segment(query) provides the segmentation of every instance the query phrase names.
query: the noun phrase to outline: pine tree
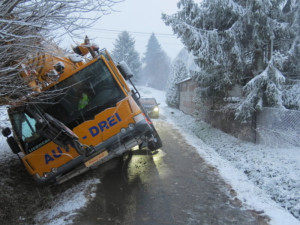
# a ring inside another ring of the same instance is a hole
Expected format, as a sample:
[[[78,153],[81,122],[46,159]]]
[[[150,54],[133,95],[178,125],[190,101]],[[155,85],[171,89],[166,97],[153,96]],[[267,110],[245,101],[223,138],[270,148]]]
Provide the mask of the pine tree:
[[[157,89],[164,90],[166,87],[168,77],[170,70],[170,59],[162,49],[154,33],[153,32],[149,39],[146,50],[145,56],[143,60],[144,61],[145,65],[143,69],[142,74],[147,84],[152,87]]]
[[[247,94],[245,100],[240,102],[236,109],[236,117],[243,121],[247,120],[251,116],[253,112],[262,110],[263,105],[264,106],[283,107],[283,95],[282,86],[285,81],[285,78],[281,72],[275,67],[273,62],[271,60],[266,69],[260,74],[256,76],[252,79],[245,85],[244,89]]]
[[[138,80],[138,76],[140,72],[141,68],[141,64],[140,57],[138,53],[135,49],[135,42],[134,38],[130,36],[130,34],[126,31],[122,31],[124,32],[120,33],[114,44],[114,48],[112,52],[112,56],[116,62],[118,62],[125,61],[134,74],[133,80],[136,81]]]
[[[178,4],[180,11],[170,16],[163,14],[163,19],[182,40],[187,49],[193,53],[196,58],[195,62],[201,68],[201,72],[195,73],[194,78],[200,86],[204,88],[208,97],[225,97],[233,86],[237,84],[245,86],[245,97],[236,108],[236,117],[245,118],[257,109],[259,109],[258,105],[267,106],[283,106],[282,95],[282,74],[296,73],[300,63],[294,57],[299,45],[299,1],[287,0],[271,0],[267,1],[251,0],[204,0],[200,3],[196,3],[192,0],[181,0]]]

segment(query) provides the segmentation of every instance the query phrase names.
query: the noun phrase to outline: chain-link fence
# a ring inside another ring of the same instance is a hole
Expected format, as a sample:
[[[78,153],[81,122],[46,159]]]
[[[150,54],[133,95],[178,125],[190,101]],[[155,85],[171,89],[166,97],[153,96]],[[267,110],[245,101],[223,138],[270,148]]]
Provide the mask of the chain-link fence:
[[[277,147],[281,147],[300,146],[300,111],[292,110],[288,110],[276,108],[265,108],[257,114],[257,125],[256,129],[257,133],[257,143],[264,144],[270,146]]]

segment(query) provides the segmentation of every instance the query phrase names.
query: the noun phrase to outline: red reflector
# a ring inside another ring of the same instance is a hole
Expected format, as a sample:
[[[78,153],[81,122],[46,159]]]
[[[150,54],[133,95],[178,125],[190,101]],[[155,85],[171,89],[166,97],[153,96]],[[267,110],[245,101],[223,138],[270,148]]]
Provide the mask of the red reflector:
[[[144,116],[146,121],[148,124],[152,124],[152,122],[146,117],[144,113],[143,114]]]

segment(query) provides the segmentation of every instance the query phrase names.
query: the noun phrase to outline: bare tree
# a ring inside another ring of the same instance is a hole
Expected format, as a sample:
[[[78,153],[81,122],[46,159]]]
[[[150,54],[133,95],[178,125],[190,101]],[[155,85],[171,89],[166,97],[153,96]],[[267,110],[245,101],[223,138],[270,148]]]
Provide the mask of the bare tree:
[[[44,51],[50,51],[46,42],[66,33],[75,35],[84,28],[88,27],[103,16],[112,12],[113,5],[124,0],[31,0],[0,0],[0,105],[11,105],[19,101],[20,96],[27,96],[33,91],[28,86],[24,80],[20,78],[19,73],[22,68],[21,66],[29,57]]]

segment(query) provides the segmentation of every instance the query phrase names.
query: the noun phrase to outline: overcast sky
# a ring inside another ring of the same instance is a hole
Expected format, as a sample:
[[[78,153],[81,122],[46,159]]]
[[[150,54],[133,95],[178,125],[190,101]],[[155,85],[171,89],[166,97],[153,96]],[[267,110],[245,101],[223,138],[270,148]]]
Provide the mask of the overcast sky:
[[[99,22],[91,29],[86,30],[86,34],[96,43],[99,44],[100,48],[105,48],[110,51],[113,49],[115,41],[119,33],[126,30],[134,38],[136,42],[135,46],[137,51],[140,53],[141,57],[144,55],[149,38],[152,32],[155,34],[162,48],[167,54],[167,55],[173,59],[183,47],[179,39],[173,33],[171,28],[165,25],[161,18],[161,12],[165,13],[169,15],[174,13],[178,10],[177,5],[178,0],[125,0],[125,1],[117,4],[113,7],[116,12],[113,12],[109,15],[103,16]]]

